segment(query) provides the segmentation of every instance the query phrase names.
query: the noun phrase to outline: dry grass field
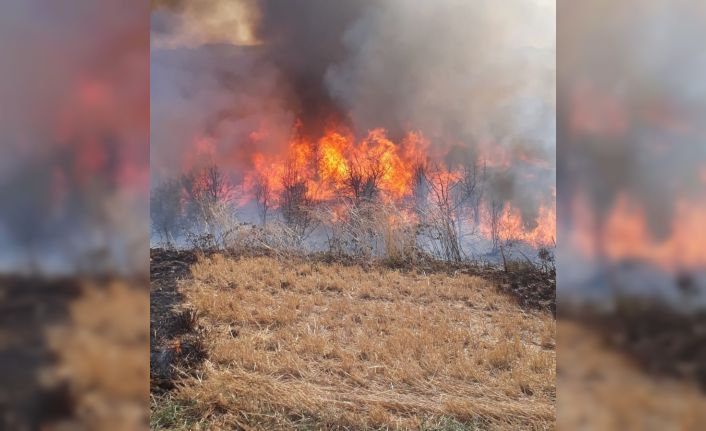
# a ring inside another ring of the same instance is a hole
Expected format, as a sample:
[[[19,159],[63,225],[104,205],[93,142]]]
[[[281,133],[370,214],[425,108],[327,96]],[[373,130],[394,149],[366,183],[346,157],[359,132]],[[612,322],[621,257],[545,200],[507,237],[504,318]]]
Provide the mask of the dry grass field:
[[[482,278],[466,274],[402,272],[382,267],[367,268],[299,259],[286,260],[267,257],[232,258],[215,255],[199,258],[176,286],[181,302],[173,307],[195,310],[194,329],[205,355],[199,365],[178,371],[174,389],[153,392],[152,429],[414,429],[437,430],[505,429],[555,429],[556,384],[555,321],[550,312],[525,310]],[[175,355],[186,354],[177,335],[168,341]]]

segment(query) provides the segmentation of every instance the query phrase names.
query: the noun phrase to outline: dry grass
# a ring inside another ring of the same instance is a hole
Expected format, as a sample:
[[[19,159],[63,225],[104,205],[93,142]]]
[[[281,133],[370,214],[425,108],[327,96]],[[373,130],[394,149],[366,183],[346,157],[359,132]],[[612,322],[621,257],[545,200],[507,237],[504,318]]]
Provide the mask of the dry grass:
[[[231,259],[217,255],[199,260],[192,268],[192,278],[181,285],[187,304],[198,311],[208,356],[197,378],[187,377],[174,392],[153,402],[153,428],[195,429],[553,429],[555,413],[555,323],[550,314],[525,312],[481,278],[466,275],[420,274],[328,264],[260,258]]]

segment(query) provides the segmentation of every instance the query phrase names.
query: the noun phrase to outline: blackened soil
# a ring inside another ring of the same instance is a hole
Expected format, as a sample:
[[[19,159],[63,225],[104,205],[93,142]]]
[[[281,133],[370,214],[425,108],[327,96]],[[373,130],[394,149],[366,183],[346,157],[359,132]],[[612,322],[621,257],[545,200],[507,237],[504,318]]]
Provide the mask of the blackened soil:
[[[178,288],[179,281],[190,277],[189,267],[197,260],[196,253],[189,251],[178,251],[159,249],[151,249],[150,254],[150,376],[152,392],[159,392],[173,388],[178,369],[185,370],[193,369],[206,356],[198,334],[198,317],[193,310],[186,308],[183,303],[183,297]]]

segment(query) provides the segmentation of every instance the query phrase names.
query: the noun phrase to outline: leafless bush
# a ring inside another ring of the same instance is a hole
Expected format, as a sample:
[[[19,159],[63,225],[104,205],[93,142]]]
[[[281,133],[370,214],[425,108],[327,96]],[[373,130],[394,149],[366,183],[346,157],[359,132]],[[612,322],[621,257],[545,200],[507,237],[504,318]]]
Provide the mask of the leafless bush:
[[[238,223],[233,226],[227,238],[223,243],[222,248],[235,253],[246,253],[264,251],[282,256],[299,253],[305,251],[298,233],[293,230],[285,223],[280,220],[275,219],[266,225],[256,225],[248,223]]]
[[[354,230],[348,222],[350,213],[354,206],[352,203],[343,201],[338,204],[330,204],[318,206],[313,215],[320,224],[327,239],[328,252],[337,256],[342,256],[355,254],[359,249],[355,246],[358,241],[358,236]]]
[[[415,210],[419,216],[423,215],[427,207],[429,199],[429,187],[426,178],[426,164],[420,163],[415,167],[413,185]]]
[[[288,225],[279,221],[274,221],[261,230],[258,239],[258,245],[273,251],[279,254],[297,253],[303,251],[302,239],[299,231],[293,229]]]
[[[502,214],[503,208],[503,203],[492,199],[489,204],[488,213],[489,222],[490,226],[491,242],[492,240],[493,251],[497,251],[500,245],[500,219]]]
[[[424,182],[428,190],[428,205],[423,208],[418,208],[427,235],[430,240],[430,245],[437,256],[449,261],[461,261],[465,256],[461,241],[464,234],[462,225],[465,219],[473,218],[477,215],[481,192],[480,182],[482,178],[479,174],[477,164],[470,166],[464,166],[460,172],[451,172],[444,167],[437,165],[431,166],[424,170]]]
[[[338,222],[341,225],[340,230],[343,235],[343,244],[345,244],[349,252],[355,256],[370,260],[376,253],[379,237],[376,222],[378,221],[375,212],[375,203],[369,202],[358,202],[353,204],[344,204],[342,216]]]
[[[265,226],[267,225],[267,217],[274,204],[274,197],[269,183],[266,178],[261,177],[256,180],[254,187],[254,196],[262,224]]]
[[[314,205],[315,201],[308,196],[308,191],[306,182],[291,162],[285,171],[282,179],[283,189],[280,198],[280,211],[285,222],[294,233],[300,242],[305,240],[316,227],[316,220],[313,214]]]
[[[345,192],[350,195],[354,204],[358,205],[365,202],[373,202],[380,192],[379,183],[386,171],[386,167],[378,160],[367,159],[363,160],[359,160],[354,158],[351,162],[344,183],[346,187]]]
[[[556,274],[555,260],[554,249],[547,247],[541,247],[538,251],[537,256],[539,260],[539,268],[544,272],[548,274]]]
[[[221,247],[225,247],[234,229],[238,224],[235,208],[231,201],[232,188],[221,171],[217,166],[211,166],[204,169],[191,171],[180,176],[178,180],[168,180],[158,186],[153,192],[151,198],[151,216],[153,229],[167,245],[171,246],[180,235],[192,246],[199,249]]]
[[[417,243],[418,229],[418,223],[411,211],[392,205],[386,205],[381,208],[381,216],[377,225],[381,231],[384,247],[384,257],[389,260],[400,261],[407,262],[416,258],[420,251]]]
[[[213,235],[216,246],[222,248],[227,248],[232,241],[242,223],[238,219],[236,210],[230,201],[213,201],[204,205],[205,213],[208,215],[207,224],[210,233]]]
[[[522,239],[503,237],[503,203],[495,200],[481,204],[484,192],[485,168],[475,163],[452,167],[419,163],[415,171],[413,196],[390,203],[379,184],[386,171],[379,161],[364,160],[351,163],[345,180],[336,197],[324,202],[312,199],[305,173],[298,171],[294,163],[289,164],[281,177],[282,191],[275,196],[266,178],[257,179],[252,192],[261,221],[260,225],[245,224],[239,218],[231,197],[233,190],[216,166],[182,175],[178,181],[168,181],[153,192],[153,228],[161,237],[173,241],[176,232],[189,233],[184,237],[194,249],[265,250],[278,254],[301,253],[318,249],[324,238],[329,253],[366,260],[382,258],[408,262],[423,254],[445,261],[458,262],[475,256],[473,240],[487,245],[487,239],[476,237],[482,222],[488,221],[494,251],[499,250],[505,263],[519,259],[541,265],[545,272],[553,269],[553,257],[550,251],[541,251],[537,258],[530,259],[522,254],[522,247],[514,248],[514,244]]]
[[[181,176],[181,182],[185,197],[185,209],[184,214],[185,224],[191,232],[212,233],[217,218],[221,216],[225,206],[228,206],[232,192],[232,188],[219,168],[215,165],[199,170],[194,170]]]

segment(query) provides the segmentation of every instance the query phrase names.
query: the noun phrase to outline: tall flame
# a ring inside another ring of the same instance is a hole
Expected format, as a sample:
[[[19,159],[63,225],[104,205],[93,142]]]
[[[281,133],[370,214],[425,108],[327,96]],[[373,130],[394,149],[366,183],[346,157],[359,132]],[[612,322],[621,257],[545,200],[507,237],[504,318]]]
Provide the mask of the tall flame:
[[[446,167],[444,163],[437,163],[446,156],[437,148],[432,148],[429,141],[419,132],[408,132],[396,143],[383,128],[376,128],[359,138],[343,127],[331,127],[318,138],[311,138],[301,133],[302,125],[297,121],[284,150],[274,154],[252,151],[244,156],[250,165],[243,178],[243,196],[239,204],[244,205],[257,200],[258,191],[266,190],[269,196],[268,206],[273,209],[279,205],[279,198],[287,186],[293,182],[302,185],[307,198],[315,202],[332,202],[340,198],[374,198],[397,207],[400,214],[389,218],[395,223],[412,223],[418,220],[408,204],[420,198],[416,193],[421,181],[431,181],[432,187],[443,188],[462,180],[464,166]],[[496,218],[496,237],[504,241],[520,241],[537,247],[554,245],[556,224],[555,205],[553,200],[542,204],[534,220],[524,220],[520,211],[509,202],[504,203],[500,214]],[[479,160],[487,169],[511,169],[512,158],[501,149],[488,146],[493,150]],[[479,233],[489,239],[493,234],[489,222],[480,210]],[[256,149],[260,140],[266,139],[266,132],[257,132],[250,135]],[[433,177],[424,175],[432,166],[438,170]],[[333,210],[334,217],[345,217],[344,211]],[[204,140],[199,139],[195,148],[202,148]],[[237,159],[242,160],[244,155],[238,154]]]
[[[249,156],[253,170],[246,173],[244,184],[247,195],[252,196],[255,185],[264,181],[273,195],[278,195],[284,188],[283,179],[288,171],[294,174],[297,180],[306,183],[308,196],[312,199],[324,201],[347,193],[352,181],[357,177],[374,180],[383,202],[390,203],[413,195],[415,167],[425,161],[425,150],[429,143],[418,133],[408,133],[398,145],[389,139],[384,129],[373,129],[363,139],[358,140],[348,131],[330,130],[317,140],[312,140],[295,131],[294,136],[288,143],[286,152],[282,154],[268,155],[256,152]]]

